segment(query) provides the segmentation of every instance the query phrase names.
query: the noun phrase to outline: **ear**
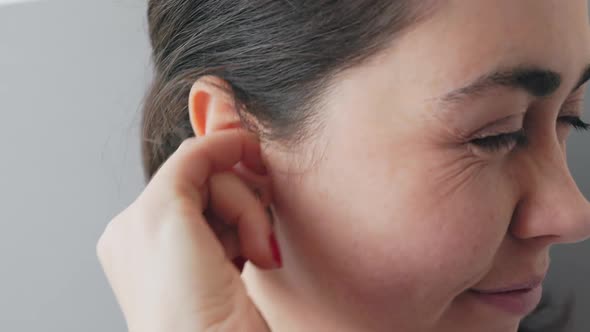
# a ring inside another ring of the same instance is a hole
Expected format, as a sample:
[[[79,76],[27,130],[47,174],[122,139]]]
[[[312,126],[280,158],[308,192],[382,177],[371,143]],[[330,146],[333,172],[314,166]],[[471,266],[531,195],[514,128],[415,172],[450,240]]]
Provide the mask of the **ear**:
[[[202,77],[193,84],[189,96],[188,107],[191,126],[196,136],[204,136],[219,130],[242,127],[242,123],[237,111],[234,106],[233,97],[229,93],[230,89],[226,81],[218,77],[209,75]],[[261,202],[265,206],[269,205],[271,201],[270,178],[267,174],[260,174],[255,172],[241,161],[233,169],[235,174],[239,176],[251,189],[259,193]]]
[[[203,136],[218,130],[241,127],[241,122],[237,111],[234,107],[232,96],[227,92],[232,90],[230,90],[227,82],[220,78],[215,76],[208,75],[200,78],[193,84],[190,91],[188,104],[190,120],[195,136]]]

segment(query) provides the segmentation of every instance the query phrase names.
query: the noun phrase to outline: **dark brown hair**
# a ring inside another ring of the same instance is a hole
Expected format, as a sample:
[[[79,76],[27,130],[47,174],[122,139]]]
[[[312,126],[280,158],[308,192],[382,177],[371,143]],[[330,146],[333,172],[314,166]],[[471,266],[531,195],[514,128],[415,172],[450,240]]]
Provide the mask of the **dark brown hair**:
[[[425,11],[417,9],[426,5],[409,5],[410,1],[352,0],[153,0],[148,3],[149,30],[153,52],[155,79],[146,99],[143,116],[143,163],[148,179],[184,139],[193,135],[189,121],[187,106],[191,86],[200,76],[213,75],[224,79],[228,84],[240,114],[245,126],[253,130],[252,122],[244,120],[254,117],[261,126],[256,128],[261,138],[293,144],[300,142],[315,132],[310,128],[318,125],[318,109],[322,93],[327,89],[332,77],[341,71],[359,64],[382,50]]]
[[[147,182],[186,138],[193,136],[188,113],[188,98],[192,84],[203,75],[215,75],[228,83],[228,88],[245,127],[256,131],[261,138],[292,145],[303,142],[319,130],[321,98],[337,74],[345,69],[360,65],[391,45],[397,37],[433,11],[437,1],[411,0],[149,0],[148,5],[149,33],[153,50],[154,79],[144,103],[142,123],[142,151],[144,172]],[[521,332],[541,331],[554,332],[561,331],[554,325],[547,325],[548,329],[528,328],[524,322]],[[257,127],[249,119],[256,118]]]

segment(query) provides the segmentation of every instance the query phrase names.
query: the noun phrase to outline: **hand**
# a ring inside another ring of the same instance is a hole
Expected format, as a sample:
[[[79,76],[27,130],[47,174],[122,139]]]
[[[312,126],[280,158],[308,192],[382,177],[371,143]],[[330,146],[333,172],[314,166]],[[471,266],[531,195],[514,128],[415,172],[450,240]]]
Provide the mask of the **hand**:
[[[258,198],[251,188],[268,185],[260,155],[260,144],[255,136],[241,129],[227,129],[204,137],[187,139],[161,167],[137,199],[109,223],[97,244],[98,257],[127,322],[129,331],[137,332],[228,331],[269,331],[267,324],[249,297],[240,275],[244,259],[249,260],[260,268],[267,269],[280,267],[280,256],[265,207],[270,201],[269,190],[263,190],[263,195]],[[238,270],[231,260],[239,261]]]

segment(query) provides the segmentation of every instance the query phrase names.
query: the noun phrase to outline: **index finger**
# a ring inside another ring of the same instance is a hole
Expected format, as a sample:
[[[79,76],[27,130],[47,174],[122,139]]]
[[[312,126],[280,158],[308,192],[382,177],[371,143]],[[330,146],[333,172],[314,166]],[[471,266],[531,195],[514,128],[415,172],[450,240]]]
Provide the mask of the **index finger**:
[[[175,153],[171,155],[154,177],[154,181],[163,181],[177,192],[195,191],[203,188],[211,174],[229,170],[237,163],[241,161],[259,173],[264,170],[260,154],[260,142],[255,135],[241,128],[233,128],[219,131],[202,137],[185,139]]]

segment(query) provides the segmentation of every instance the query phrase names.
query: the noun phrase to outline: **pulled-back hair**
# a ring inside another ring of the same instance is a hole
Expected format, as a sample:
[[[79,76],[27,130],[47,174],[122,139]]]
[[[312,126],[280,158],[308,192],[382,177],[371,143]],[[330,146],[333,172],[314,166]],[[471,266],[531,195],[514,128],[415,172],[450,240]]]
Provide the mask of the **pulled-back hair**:
[[[156,170],[184,139],[193,135],[188,116],[188,98],[192,84],[201,76],[214,75],[226,81],[245,126],[254,130],[250,119],[255,118],[260,125],[256,128],[261,138],[295,144],[316,133],[319,121],[317,116],[321,97],[337,73],[366,61],[381,50],[388,48],[398,35],[424,15],[427,1],[336,0],[149,0],[148,10],[149,30],[153,52],[155,78],[146,100],[143,115],[143,162],[147,178],[151,177]]]

